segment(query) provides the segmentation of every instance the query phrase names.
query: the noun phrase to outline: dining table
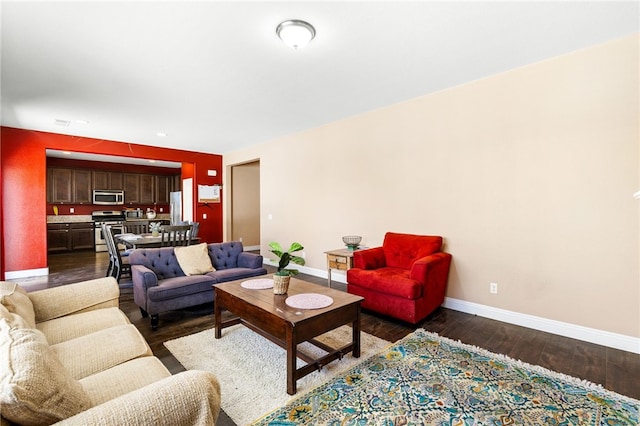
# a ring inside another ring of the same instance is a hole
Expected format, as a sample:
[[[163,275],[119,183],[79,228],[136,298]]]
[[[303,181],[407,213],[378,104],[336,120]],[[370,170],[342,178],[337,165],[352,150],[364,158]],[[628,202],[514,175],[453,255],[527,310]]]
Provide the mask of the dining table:
[[[143,233],[141,234],[118,234],[114,236],[117,242],[125,245],[128,249],[147,248],[162,247],[162,235],[154,235],[151,233]],[[192,237],[190,240],[190,245],[197,244],[201,241],[199,237]]]

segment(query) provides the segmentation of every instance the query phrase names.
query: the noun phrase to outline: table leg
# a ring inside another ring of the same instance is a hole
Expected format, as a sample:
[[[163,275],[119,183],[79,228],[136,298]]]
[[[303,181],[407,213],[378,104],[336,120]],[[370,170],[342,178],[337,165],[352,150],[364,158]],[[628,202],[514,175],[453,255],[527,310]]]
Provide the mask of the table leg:
[[[361,349],[360,334],[360,306],[358,303],[357,309],[356,318],[353,322],[352,326],[352,330],[353,336],[352,334],[353,348],[352,355],[356,358],[360,358]]]
[[[297,357],[297,346],[295,342],[295,331],[293,326],[289,324],[287,328],[286,342],[287,374],[287,393],[290,395],[294,395],[297,391],[297,384],[296,373],[297,367],[296,363]]]
[[[222,309],[220,305],[220,296],[215,292],[214,301],[214,316],[215,334],[215,338],[217,339],[221,338],[221,315]]]
[[[328,271],[328,287],[331,288],[331,269],[329,266]]]

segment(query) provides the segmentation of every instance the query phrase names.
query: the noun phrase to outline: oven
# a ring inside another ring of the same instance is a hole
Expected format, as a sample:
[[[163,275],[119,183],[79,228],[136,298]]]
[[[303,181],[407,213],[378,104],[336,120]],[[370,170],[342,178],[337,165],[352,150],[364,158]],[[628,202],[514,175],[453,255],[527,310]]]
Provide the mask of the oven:
[[[92,214],[92,218],[94,222],[95,244],[95,252],[104,252],[108,251],[101,225],[104,224],[110,225],[112,230],[113,234],[120,234],[124,233],[124,222],[125,218],[122,211],[94,211]]]

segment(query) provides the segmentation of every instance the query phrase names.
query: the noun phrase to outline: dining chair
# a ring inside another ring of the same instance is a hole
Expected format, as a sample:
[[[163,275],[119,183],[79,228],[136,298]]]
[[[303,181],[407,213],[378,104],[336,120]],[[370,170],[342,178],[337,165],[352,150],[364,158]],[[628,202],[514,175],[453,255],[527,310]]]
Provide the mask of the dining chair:
[[[191,238],[189,234],[192,228],[192,225],[166,225],[161,228],[161,247],[176,246],[185,246],[190,245]]]
[[[191,228],[190,236],[192,239],[197,237],[198,235],[200,223],[198,222],[191,222],[192,230]]]
[[[101,226],[103,235],[107,246],[109,257],[109,263],[106,276],[114,277],[119,282],[121,277],[124,275],[131,277],[131,267],[127,259],[122,257],[115,240],[111,226],[107,224],[102,224]]]
[[[148,229],[148,221],[129,220],[125,222],[125,228],[124,232],[127,233],[137,234],[138,235],[149,232]]]

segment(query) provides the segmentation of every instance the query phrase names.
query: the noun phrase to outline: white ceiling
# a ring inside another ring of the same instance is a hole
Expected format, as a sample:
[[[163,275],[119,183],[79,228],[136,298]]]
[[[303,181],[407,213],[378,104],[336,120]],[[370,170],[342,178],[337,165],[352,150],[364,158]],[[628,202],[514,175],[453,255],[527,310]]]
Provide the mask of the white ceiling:
[[[320,2],[124,1],[17,2],[1,1],[1,57],[1,125],[220,154],[454,86],[639,31],[639,2],[507,1]],[[286,46],[274,35],[277,24],[288,19],[304,19],[316,27],[317,36],[306,49],[297,51]],[[55,120],[69,120],[67,128],[56,125]]]

